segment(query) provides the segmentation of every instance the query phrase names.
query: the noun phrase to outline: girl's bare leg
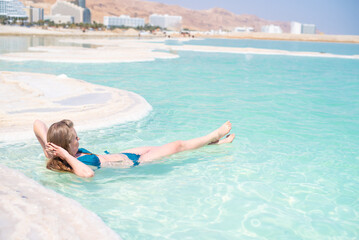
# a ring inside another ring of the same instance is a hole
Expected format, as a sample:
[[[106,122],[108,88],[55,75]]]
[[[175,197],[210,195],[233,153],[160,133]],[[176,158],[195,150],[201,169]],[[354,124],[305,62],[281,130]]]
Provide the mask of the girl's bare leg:
[[[127,149],[120,152],[125,153],[133,153],[135,154],[142,155],[150,151],[150,150],[154,150],[155,148],[159,148],[159,146],[146,146],[144,147],[140,147],[129,149]],[[225,138],[218,140],[217,140],[208,144],[209,145],[218,145],[227,143],[231,143],[234,139],[235,138],[235,134],[229,134]]]
[[[142,155],[150,151],[151,149],[156,148],[158,147],[155,146],[147,146],[143,147],[139,147],[130,149],[127,149],[120,152],[125,153],[132,153],[140,155]]]
[[[228,133],[231,129],[231,123],[228,121],[219,128],[208,135],[193,139],[184,141],[181,140],[169,143],[162,146],[150,148],[148,152],[144,153],[140,158],[139,162],[150,162],[161,158],[167,156],[180,152],[199,148],[214,142],[217,142]]]

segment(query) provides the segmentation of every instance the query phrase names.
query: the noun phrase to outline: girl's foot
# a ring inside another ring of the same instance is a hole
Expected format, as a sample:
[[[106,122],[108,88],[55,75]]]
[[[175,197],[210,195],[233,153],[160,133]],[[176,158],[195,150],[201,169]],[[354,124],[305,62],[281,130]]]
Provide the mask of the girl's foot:
[[[221,145],[219,144],[221,144],[234,142],[233,141],[235,137],[235,134],[230,134],[226,136],[226,137],[215,142],[210,143],[213,144]]]
[[[232,143],[235,137],[235,134],[230,134],[228,135],[224,138],[220,140],[219,140],[217,144]]]
[[[211,133],[213,137],[212,136],[212,140],[211,142],[213,143],[217,142],[223,137],[230,132],[231,128],[231,124],[230,121],[225,122],[221,127],[218,128],[218,129]]]

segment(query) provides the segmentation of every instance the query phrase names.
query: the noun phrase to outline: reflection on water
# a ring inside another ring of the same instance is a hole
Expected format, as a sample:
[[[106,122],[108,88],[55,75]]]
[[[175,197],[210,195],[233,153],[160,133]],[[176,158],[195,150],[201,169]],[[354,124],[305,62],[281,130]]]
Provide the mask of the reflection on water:
[[[9,36],[1,36],[0,39],[0,53],[19,52],[27,51],[29,47],[32,47],[50,45],[55,44],[55,39],[53,38],[37,37],[29,37]]]
[[[67,42],[64,42],[60,41],[66,38],[62,37],[52,37],[30,36],[0,36],[0,54],[14,52],[21,52],[28,51],[28,48],[32,47],[45,46],[74,46],[86,48],[94,48],[98,47],[98,46],[90,44],[79,44]]]

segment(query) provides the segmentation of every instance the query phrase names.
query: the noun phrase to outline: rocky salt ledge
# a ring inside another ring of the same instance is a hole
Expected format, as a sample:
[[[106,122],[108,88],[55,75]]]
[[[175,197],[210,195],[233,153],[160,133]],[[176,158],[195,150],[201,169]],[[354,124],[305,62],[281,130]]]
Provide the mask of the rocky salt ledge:
[[[60,239],[121,239],[118,235],[103,222],[97,215],[86,209],[74,200],[67,198],[51,190],[47,189],[18,171],[0,165],[0,239],[37,239],[35,240]]]
[[[32,124],[35,119],[40,119],[49,125],[54,122],[64,119],[70,119],[75,122],[76,128],[80,131],[104,127],[131,121],[136,121],[146,116],[152,109],[151,105],[142,97],[136,93],[89,83],[81,80],[69,78],[65,75],[54,75],[33,73],[7,72],[2,71],[0,75],[0,140],[5,142],[15,140],[21,140],[25,138],[34,137],[32,130]]]

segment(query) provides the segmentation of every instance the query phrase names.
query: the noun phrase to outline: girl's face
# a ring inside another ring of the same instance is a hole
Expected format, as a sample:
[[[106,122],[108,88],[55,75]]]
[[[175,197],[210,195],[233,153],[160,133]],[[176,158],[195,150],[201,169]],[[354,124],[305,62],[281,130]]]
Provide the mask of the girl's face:
[[[71,141],[69,145],[69,153],[73,156],[75,156],[78,151],[79,146],[79,142],[80,138],[78,137],[76,132],[74,128],[71,128],[72,133],[72,137]]]

